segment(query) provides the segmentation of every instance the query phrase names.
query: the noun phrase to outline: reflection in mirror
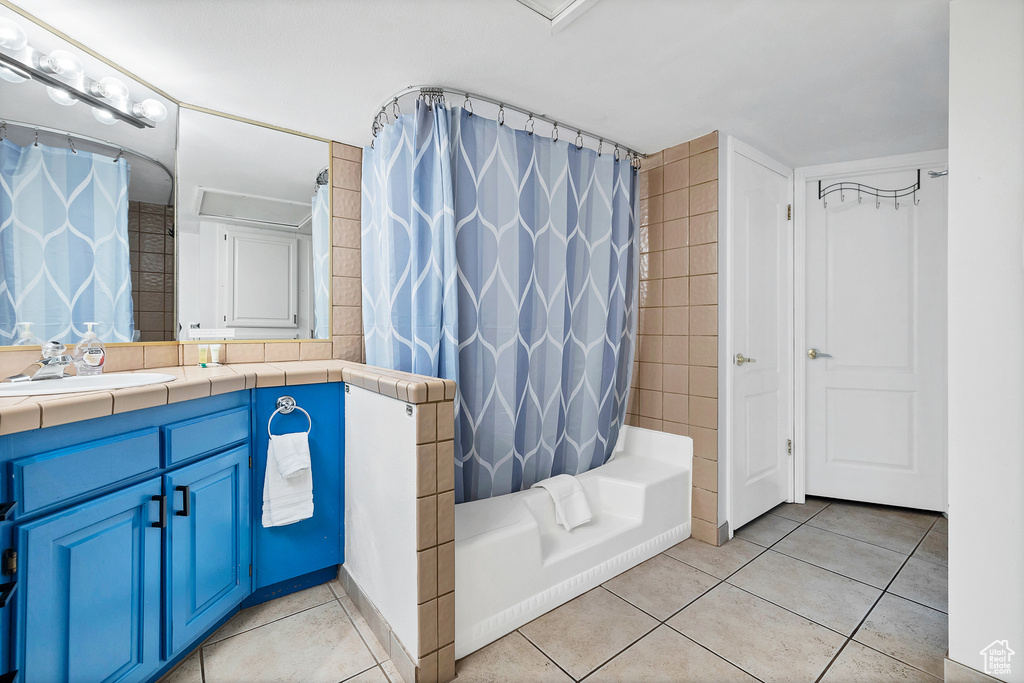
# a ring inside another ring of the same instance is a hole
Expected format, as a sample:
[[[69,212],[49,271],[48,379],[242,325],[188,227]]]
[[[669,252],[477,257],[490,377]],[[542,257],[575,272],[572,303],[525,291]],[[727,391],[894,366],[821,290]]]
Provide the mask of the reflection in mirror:
[[[326,142],[191,109],[181,109],[179,123],[177,230],[178,234],[178,310],[179,338],[186,341],[198,334],[217,337],[208,330],[228,330],[233,339],[329,339],[330,218],[327,170],[331,152]]]
[[[0,345],[53,340],[72,345],[84,336],[87,322],[95,322],[98,335],[105,342],[174,340],[173,256],[173,177],[177,108],[170,100],[6,7],[0,5],[0,22],[12,36],[25,38],[0,44],[0,211]]]

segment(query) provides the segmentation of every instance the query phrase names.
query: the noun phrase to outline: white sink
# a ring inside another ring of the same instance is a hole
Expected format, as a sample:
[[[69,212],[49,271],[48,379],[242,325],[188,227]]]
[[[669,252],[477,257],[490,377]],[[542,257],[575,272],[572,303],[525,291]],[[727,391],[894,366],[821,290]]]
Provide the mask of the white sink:
[[[169,382],[176,379],[174,375],[159,373],[126,373],[118,374],[87,376],[71,376],[58,379],[0,383],[0,397],[35,396],[127,388]]]

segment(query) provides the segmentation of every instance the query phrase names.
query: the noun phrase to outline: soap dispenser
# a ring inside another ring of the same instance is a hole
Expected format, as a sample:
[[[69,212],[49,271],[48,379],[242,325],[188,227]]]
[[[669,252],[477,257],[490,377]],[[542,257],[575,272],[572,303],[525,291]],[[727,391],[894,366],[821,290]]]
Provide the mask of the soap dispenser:
[[[85,323],[87,330],[80,342],[75,347],[72,355],[76,366],[78,376],[98,375],[102,373],[105,360],[105,347],[92,328],[98,323],[92,322]]]
[[[31,331],[32,322],[19,322],[16,326],[18,329],[18,336],[13,345],[18,346],[42,346],[42,342]]]

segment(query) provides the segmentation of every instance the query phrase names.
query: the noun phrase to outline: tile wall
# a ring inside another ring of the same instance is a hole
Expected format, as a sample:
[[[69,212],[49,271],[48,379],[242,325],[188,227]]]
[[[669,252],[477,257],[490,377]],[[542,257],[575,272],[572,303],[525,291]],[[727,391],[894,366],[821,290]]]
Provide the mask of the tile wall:
[[[173,233],[174,221],[174,207],[157,204],[129,202],[128,229],[135,328],[139,333],[139,342],[176,340],[175,330],[174,307],[175,302],[174,275],[175,246]]]
[[[641,259],[640,266],[640,313],[638,323],[638,341],[626,424],[693,437],[694,445],[693,500],[693,536],[708,543],[717,544],[718,308],[718,131],[650,155],[643,163],[639,178]]]
[[[361,148],[334,142],[332,146],[332,176],[333,249],[332,336],[334,358],[359,362],[365,362],[361,312],[361,277],[360,226],[361,202]]]

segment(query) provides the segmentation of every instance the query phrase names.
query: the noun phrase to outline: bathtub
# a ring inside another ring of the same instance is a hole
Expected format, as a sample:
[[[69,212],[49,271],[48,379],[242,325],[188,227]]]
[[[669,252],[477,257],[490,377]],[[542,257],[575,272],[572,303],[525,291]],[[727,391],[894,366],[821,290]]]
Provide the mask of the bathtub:
[[[498,497],[456,505],[455,580],[456,625],[455,656],[459,659],[503,636],[544,613],[576,597],[691,536],[692,439],[624,425],[610,462],[579,476],[595,519],[569,533],[555,522],[553,502],[544,490],[534,489]]]

